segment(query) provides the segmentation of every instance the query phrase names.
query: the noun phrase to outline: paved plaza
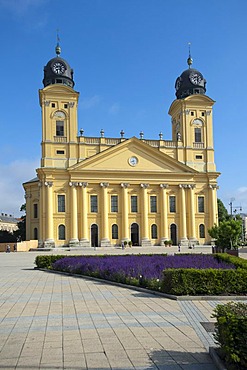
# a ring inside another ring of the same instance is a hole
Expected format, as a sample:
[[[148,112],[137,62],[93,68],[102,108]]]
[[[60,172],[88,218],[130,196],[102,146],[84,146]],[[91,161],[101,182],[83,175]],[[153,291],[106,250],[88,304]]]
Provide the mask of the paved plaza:
[[[208,353],[208,348],[214,344],[211,333],[205,330],[201,322],[213,321],[211,314],[218,301],[175,301],[151,294],[87,279],[41,271],[33,269],[36,252],[0,253],[0,273],[1,277],[0,294],[0,369],[10,370],[15,369],[60,369],[77,370],[88,369],[92,370],[103,369],[128,370],[132,369],[145,370],[157,369],[164,370],[217,370]],[[100,253],[91,249],[84,253]],[[115,254],[123,251],[115,249]],[[69,254],[73,252],[63,252]]]

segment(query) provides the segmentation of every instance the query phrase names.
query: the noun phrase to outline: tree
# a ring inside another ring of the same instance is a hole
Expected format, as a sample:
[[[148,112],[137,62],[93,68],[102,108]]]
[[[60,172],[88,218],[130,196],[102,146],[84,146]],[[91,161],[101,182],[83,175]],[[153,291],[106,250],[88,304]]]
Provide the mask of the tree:
[[[1,230],[0,233],[0,243],[9,243],[16,242],[16,236],[12,233],[6,230]]]
[[[218,198],[217,200],[218,210],[218,215],[219,223],[226,220],[229,220],[230,217],[227,210],[222,201]]]
[[[224,221],[220,222],[219,226],[215,225],[210,229],[208,231],[209,235],[213,238],[216,239],[216,245],[221,248],[223,252],[226,248],[228,249],[237,248],[239,240],[241,236],[242,230],[242,224],[240,220],[229,219]]]
[[[19,222],[17,223],[18,229],[15,231],[14,232],[15,237],[17,241],[21,241],[26,240],[26,214],[22,216]],[[26,212],[26,204],[22,204],[21,208],[20,206],[20,211],[22,212]]]

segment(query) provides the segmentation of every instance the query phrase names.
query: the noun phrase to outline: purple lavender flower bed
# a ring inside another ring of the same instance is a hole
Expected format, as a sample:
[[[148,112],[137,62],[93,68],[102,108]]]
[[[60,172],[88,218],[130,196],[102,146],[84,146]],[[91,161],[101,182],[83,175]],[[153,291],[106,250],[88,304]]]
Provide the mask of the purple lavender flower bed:
[[[234,264],[218,261],[213,255],[177,255],[173,256],[157,255],[137,255],[115,256],[92,256],[66,257],[56,261],[51,267],[55,270],[62,271],[107,279],[108,280],[126,282],[130,283],[130,280],[136,279],[140,280],[140,277],[146,280],[157,280],[162,279],[162,274],[163,270],[170,268],[218,269],[235,269]]]

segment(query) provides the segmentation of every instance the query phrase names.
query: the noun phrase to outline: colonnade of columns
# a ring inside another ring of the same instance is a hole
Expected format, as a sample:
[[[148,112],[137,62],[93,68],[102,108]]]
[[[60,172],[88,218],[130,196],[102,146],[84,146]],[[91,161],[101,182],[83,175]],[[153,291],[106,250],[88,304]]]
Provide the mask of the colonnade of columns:
[[[70,245],[76,245],[89,246],[89,242],[90,238],[89,233],[88,216],[88,196],[87,189],[88,183],[84,182],[69,182],[70,190],[70,207],[71,217],[70,234],[69,241]],[[179,184],[179,194],[178,199],[179,203],[179,239],[181,243],[188,241],[197,241],[195,216],[196,212],[195,201],[194,184]],[[40,230],[45,245],[54,245],[54,225],[53,216],[54,212],[53,205],[53,181],[46,181],[40,184],[41,206],[46,212],[45,223],[40,211]],[[145,183],[141,183],[141,197],[140,201],[141,209],[141,245],[151,245],[149,225],[149,199],[148,192],[149,184]],[[109,209],[108,191],[109,183],[103,182],[99,184],[101,188],[101,227],[101,246],[106,246],[110,245],[109,229]],[[168,222],[168,198],[167,194],[168,184],[160,184],[160,232],[160,244],[171,237]],[[129,183],[121,183],[121,193],[122,223],[120,239],[123,241],[130,239],[129,211],[129,200],[128,195]],[[217,185],[209,185],[209,189],[208,206],[210,214],[210,227],[217,223],[217,198],[216,193]],[[78,193],[79,187],[81,190],[81,197],[82,201],[78,208]],[[81,239],[77,238],[80,233]],[[80,220],[77,214],[81,215]]]

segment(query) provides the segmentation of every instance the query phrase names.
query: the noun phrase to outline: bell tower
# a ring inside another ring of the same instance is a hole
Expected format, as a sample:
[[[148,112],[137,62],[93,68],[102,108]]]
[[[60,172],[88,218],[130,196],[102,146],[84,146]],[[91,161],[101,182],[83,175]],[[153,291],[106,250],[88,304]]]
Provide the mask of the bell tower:
[[[215,172],[216,170],[214,159],[213,128],[212,113],[212,108],[215,102],[209,97],[205,95],[206,91],[206,81],[201,72],[191,67],[193,62],[189,51],[189,56],[187,60],[188,68],[177,78],[175,83],[176,95],[176,99],[171,105],[169,112],[171,116],[172,126],[172,140],[177,142],[177,160],[187,165],[200,172]]]
[[[41,167],[58,168],[66,168],[76,163],[77,153],[76,154],[77,132],[77,109],[79,93],[74,90],[73,70],[70,66],[67,61],[60,57],[61,49],[58,41],[55,50],[57,55],[49,61],[44,68],[43,89],[39,90],[39,98],[42,111],[42,150]]]

